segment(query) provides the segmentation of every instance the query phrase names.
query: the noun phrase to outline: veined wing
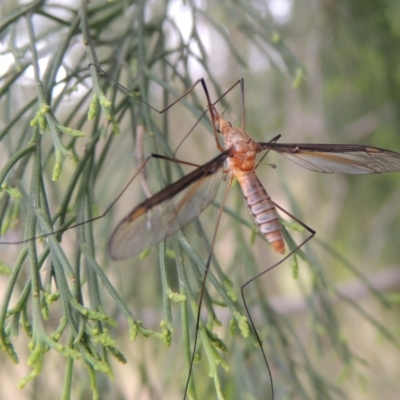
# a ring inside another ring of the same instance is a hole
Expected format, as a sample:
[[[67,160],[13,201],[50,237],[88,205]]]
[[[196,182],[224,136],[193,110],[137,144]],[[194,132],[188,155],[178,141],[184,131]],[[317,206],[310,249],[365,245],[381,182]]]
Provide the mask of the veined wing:
[[[209,204],[215,197],[222,180],[224,162],[231,152],[229,150],[220,154],[215,158],[144,201],[131,211],[118,225],[111,236],[108,246],[110,256],[114,259],[124,259],[140,253],[145,249],[160,242],[167,237],[177,232],[198,216]]]
[[[337,144],[295,144],[273,143],[258,143],[262,148],[275,151],[294,162],[303,167],[317,172],[328,173],[365,174],[383,173],[387,172],[400,171],[400,153],[369,146]]]

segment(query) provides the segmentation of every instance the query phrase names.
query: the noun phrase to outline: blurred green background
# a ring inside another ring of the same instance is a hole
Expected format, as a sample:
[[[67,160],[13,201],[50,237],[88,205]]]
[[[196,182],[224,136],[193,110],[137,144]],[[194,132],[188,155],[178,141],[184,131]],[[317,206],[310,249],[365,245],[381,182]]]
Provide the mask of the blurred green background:
[[[0,181],[21,191],[22,199],[13,199],[4,190],[1,200],[2,233],[5,241],[17,241],[28,234],[33,207],[47,199],[52,217],[60,210],[80,220],[102,213],[122,189],[143,158],[154,152],[201,164],[219,154],[206,118],[184,139],[207,105],[201,86],[161,117],[87,65],[96,62],[111,76],[160,110],[200,77],[204,77],[214,100],[242,76],[245,81],[245,128],[256,141],[267,141],[279,133],[283,142],[364,144],[400,151],[400,3],[393,1],[305,1],[279,0],[177,1],[61,2],[1,3],[0,101]],[[213,204],[184,232],[193,250],[186,251],[182,241],[167,240],[167,256],[156,245],[147,258],[115,262],[107,256],[106,243],[117,222],[145,197],[139,178],[105,218],[82,229],[65,232],[61,250],[48,240],[51,254],[41,266],[31,245],[1,245],[4,275],[0,276],[0,292],[3,296],[0,330],[2,350],[0,398],[28,399],[83,398],[163,399],[183,397],[195,327],[190,300],[198,299],[199,281],[193,254],[205,263],[218,209]],[[271,367],[276,399],[370,399],[395,398],[399,391],[398,315],[400,175],[395,173],[372,176],[323,175],[304,170],[278,155],[269,154],[257,171],[271,199],[318,232],[316,237],[298,253],[298,275],[291,259],[247,287],[246,297]],[[259,349],[253,345],[254,337],[243,338],[231,313],[236,307],[243,313],[240,285],[280,260],[257,232],[237,186],[230,190],[226,206],[234,216],[223,214],[215,245],[215,257],[222,271],[218,279],[224,287],[217,289],[208,281],[209,305],[203,307],[202,320],[210,322],[210,310],[214,310],[222,325],[212,327],[229,348],[220,354],[230,368],[209,377],[210,366],[217,355],[207,355],[206,346],[217,346],[214,340],[201,344],[201,362],[195,365],[189,394],[194,398],[259,399],[272,398],[268,373]],[[176,165],[151,162],[146,166],[146,180],[154,192],[183,174]],[[84,254],[85,243],[126,306],[149,331],[140,331],[136,341],[129,341],[129,315]],[[236,89],[225,97],[218,109],[235,125],[241,125],[240,92]],[[84,362],[66,356],[48,339],[64,322],[68,321],[58,341],[80,354]],[[117,328],[72,306],[72,297],[90,310],[104,311],[118,322]],[[87,114],[93,94],[104,93],[111,105],[102,104],[93,120],[88,121]],[[49,104],[51,112],[44,115],[48,127],[44,133],[30,123],[44,104]],[[52,181],[57,149],[73,157],[61,157],[63,170],[57,181]],[[287,230],[297,243],[306,237],[284,214]],[[171,291],[185,293],[189,303],[169,302],[166,280]],[[7,354],[10,339],[21,362],[14,365]],[[115,371],[113,381],[92,359],[100,360]],[[71,138],[62,126],[86,132],[85,138]],[[239,298],[226,308],[220,306],[227,291]],[[45,312],[49,294],[60,291],[61,298]],[[153,332],[172,332],[170,348]],[[96,332],[110,334],[116,346],[97,339]],[[116,347],[127,358],[127,365],[115,361]],[[31,367],[40,374],[35,379],[26,361],[37,351],[41,356],[30,358]],[[39,256],[47,251],[46,242],[37,244]],[[33,344],[29,349],[29,336],[21,328],[29,325]],[[27,374],[27,387],[16,389]],[[60,229],[62,216],[54,224],[53,230]],[[176,265],[182,251],[183,269]],[[233,282],[231,290],[223,273]],[[160,320],[168,322],[161,331]],[[216,261],[210,268],[216,274]]]

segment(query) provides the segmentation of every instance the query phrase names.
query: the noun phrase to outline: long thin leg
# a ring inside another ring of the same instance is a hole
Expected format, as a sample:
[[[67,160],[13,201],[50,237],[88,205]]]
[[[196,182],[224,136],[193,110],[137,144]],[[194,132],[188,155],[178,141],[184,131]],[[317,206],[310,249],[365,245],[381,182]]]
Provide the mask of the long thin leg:
[[[224,150],[218,139],[218,134],[216,130],[215,123],[215,117],[213,113],[212,106],[216,105],[219,101],[223,98],[235,87],[240,83],[241,85],[242,116],[242,121],[244,121],[244,83],[243,79],[238,80],[219,97],[215,102],[211,102],[207,86],[205,82],[204,78],[197,79],[190,88],[185,91],[182,95],[162,110],[158,110],[146,101],[133,92],[129,90],[122,85],[116,80],[105,72],[102,68],[95,64],[89,64],[89,66],[93,66],[99,71],[111,79],[117,86],[130,93],[140,101],[142,102],[159,114],[162,114],[171,108],[186,96],[200,83],[201,83],[206,96],[208,105],[208,109],[211,115],[212,123],[214,134],[217,146],[220,151]],[[206,114],[207,109],[203,114],[200,119]],[[245,124],[242,122],[242,126]],[[192,130],[195,128],[193,126]]]
[[[244,80],[242,77],[240,80],[241,98],[241,109],[242,119],[241,128],[244,129],[245,125],[245,119],[244,96]]]
[[[267,359],[266,355],[263,348],[262,342],[258,334],[253,320],[246,301],[245,299],[244,290],[249,284],[268,272],[275,268],[281,264],[296,252],[310,240],[313,238],[316,233],[316,231],[311,228],[299,219],[294,216],[290,213],[274,202],[273,201],[274,206],[286,214],[295,221],[305,228],[310,234],[307,238],[288,254],[278,262],[274,264],[270,267],[264,270],[250,279],[241,286],[241,294],[244,305],[252,327],[256,335],[257,341],[261,349],[264,361],[267,367],[271,384],[271,389],[272,399],[274,399],[274,391],[272,375]]]
[[[265,157],[266,157],[270,150],[268,149],[263,155],[259,161],[257,163],[255,167],[256,170],[258,167],[262,162]],[[280,139],[281,135],[282,134],[279,134],[277,135],[268,142],[273,143],[274,143],[278,141]]]
[[[194,163],[188,162],[157,154],[152,153],[152,154],[145,158],[145,160],[141,164],[138,169],[125,185],[122,190],[119,194],[106,209],[101,215],[92,218],[75,224],[70,226],[40,235],[30,238],[18,241],[0,241],[0,245],[16,245],[26,243],[30,241],[45,238],[51,235],[54,235],[83,225],[104,218],[113,207],[123,195],[131,184],[135,179],[142,171],[147,163],[151,158],[157,158],[166,160],[195,167],[199,167],[199,165]]]
[[[210,266],[214,248],[217,233],[227,195],[231,186],[233,180],[233,176],[231,176],[226,189],[224,195],[218,214],[215,228],[214,230],[206,264],[203,278],[201,288],[198,309],[196,321],[196,329],[191,359],[187,378],[184,395],[183,399],[185,400],[187,393],[192,373],[193,366],[196,349],[197,345],[199,330],[202,301],[204,296],[205,288],[206,281]]]

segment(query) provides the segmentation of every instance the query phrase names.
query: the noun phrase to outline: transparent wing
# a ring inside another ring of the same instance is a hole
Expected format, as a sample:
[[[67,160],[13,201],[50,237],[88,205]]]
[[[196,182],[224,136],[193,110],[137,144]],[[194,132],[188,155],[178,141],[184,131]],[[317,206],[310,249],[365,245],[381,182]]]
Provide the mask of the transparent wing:
[[[328,173],[365,174],[383,173],[387,172],[400,171],[400,153],[369,146],[333,144],[295,144],[273,143],[258,143],[262,148],[275,151],[303,167],[317,172]]]
[[[215,158],[159,192],[133,209],[129,215],[121,221],[114,231],[110,239],[108,247],[110,256],[114,259],[124,259],[140,253],[145,249],[160,242],[167,237],[177,232],[198,216],[209,204],[215,197],[222,180],[223,172],[223,164],[229,153],[224,152]]]

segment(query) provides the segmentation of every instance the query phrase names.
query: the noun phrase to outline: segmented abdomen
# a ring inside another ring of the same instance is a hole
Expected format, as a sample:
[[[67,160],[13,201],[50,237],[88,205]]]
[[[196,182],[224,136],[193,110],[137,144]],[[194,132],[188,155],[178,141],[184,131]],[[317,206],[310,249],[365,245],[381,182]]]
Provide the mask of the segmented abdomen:
[[[249,172],[243,172],[237,175],[236,176],[240,185],[248,207],[250,211],[261,231],[274,248],[274,250],[282,254],[285,252],[285,246],[278,214],[273,203],[259,180],[253,171]]]

